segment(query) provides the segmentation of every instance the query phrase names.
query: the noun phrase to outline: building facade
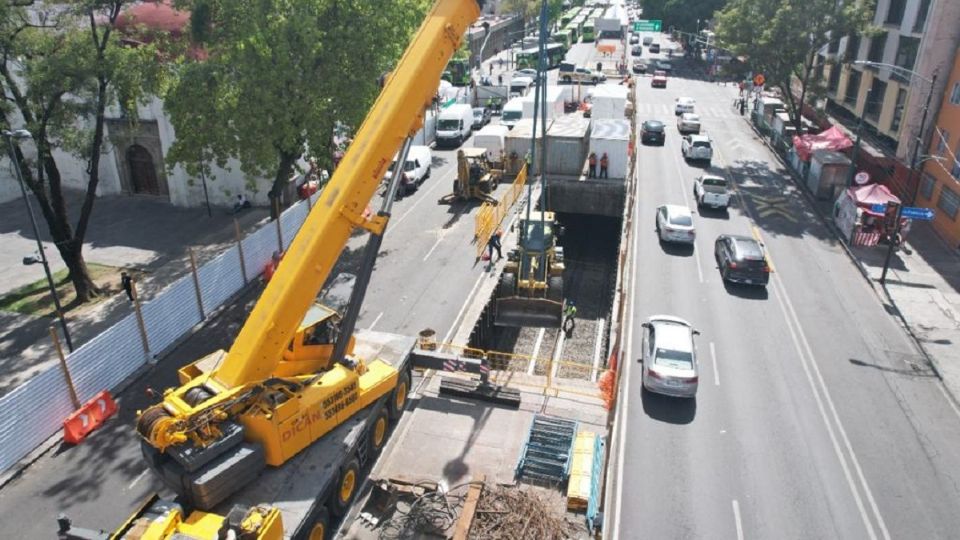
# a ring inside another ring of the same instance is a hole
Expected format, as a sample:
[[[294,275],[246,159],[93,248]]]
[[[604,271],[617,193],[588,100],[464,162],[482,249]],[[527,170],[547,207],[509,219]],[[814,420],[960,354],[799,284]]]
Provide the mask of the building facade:
[[[952,246],[960,248],[960,159],[960,79],[960,55],[954,57],[951,73],[945,75],[946,89],[940,101],[940,108],[933,125],[933,131],[930,144],[925,153],[921,178],[915,206],[934,208],[936,212],[933,224],[938,233]]]
[[[917,140],[929,140],[931,118],[936,115],[940,103],[937,98],[946,86],[946,77],[960,43],[960,0],[877,0],[872,25],[881,32],[873,37],[845,36],[828,45],[821,53],[822,61],[819,66],[827,90],[827,111],[844,119],[863,118],[865,131],[873,134],[886,151],[902,160],[908,160]],[[935,72],[939,76],[934,84],[925,133],[919,133],[924,104],[931,88],[926,79],[933,79]],[[894,65],[904,70],[853,64],[856,60]],[[917,73],[922,77],[911,77],[909,70]]]

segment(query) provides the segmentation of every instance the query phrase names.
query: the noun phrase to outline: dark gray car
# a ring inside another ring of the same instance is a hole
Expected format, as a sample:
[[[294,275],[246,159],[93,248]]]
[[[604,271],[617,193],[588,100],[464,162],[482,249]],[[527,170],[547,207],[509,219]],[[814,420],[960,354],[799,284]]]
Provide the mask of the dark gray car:
[[[715,241],[715,257],[722,279],[726,281],[761,286],[765,286],[769,283],[770,271],[764,248],[758,241],[751,237],[735,235],[720,235]]]

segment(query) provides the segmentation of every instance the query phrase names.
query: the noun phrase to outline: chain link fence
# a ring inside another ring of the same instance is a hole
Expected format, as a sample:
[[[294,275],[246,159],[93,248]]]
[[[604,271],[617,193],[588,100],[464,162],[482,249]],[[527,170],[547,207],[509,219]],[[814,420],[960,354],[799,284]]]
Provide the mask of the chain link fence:
[[[132,313],[67,356],[65,363],[80,402],[85,402],[104,389],[111,390],[148,362],[160,358],[242,289],[251,280],[260,275],[274,252],[285,250],[305,220],[310,208],[320,196],[316,192],[309,201],[300,201],[286,210],[278,222],[269,222],[196,270],[171,284],[141,306],[142,331],[136,313]],[[0,398],[0,473],[5,472],[60,429],[65,418],[75,410],[66,377],[60,364],[41,372],[16,389]]]

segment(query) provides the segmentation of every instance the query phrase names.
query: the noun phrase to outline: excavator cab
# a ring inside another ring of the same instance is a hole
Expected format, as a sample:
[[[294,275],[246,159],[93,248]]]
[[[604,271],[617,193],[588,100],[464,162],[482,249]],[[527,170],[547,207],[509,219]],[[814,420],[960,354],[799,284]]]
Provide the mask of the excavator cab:
[[[499,326],[559,328],[562,322],[563,298],[563,248],[556,245],[558,229],[553,212],[532,212],[529,219],[521,219],[518,247],[510,253],[499,282],[497,290],[495,324]]]
[[[482,148],[465,147],[458,150],[458,176],[453,185],[453,192],[441,198],[441,202],[446,203],[476,199],[496,205],[498,201],[491,195],[499,185],[503,174],[502,170],[494,168],[493,164],[487,159],[486,150]]]

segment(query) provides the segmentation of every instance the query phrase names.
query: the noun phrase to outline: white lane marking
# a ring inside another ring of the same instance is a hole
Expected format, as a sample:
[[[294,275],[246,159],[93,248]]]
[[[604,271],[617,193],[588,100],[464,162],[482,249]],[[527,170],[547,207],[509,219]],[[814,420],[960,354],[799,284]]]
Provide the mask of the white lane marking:
[[[545,332],[545,328],[540,328],[538,332],[537,336],[528,366],[527,373],[529,375],[533,375],[535,371],[535,368],[539,354]]]
[[[955,414],[960,418],[960,411],[946,391],[942,382],[939,382],[935,384],[944,397],[946,401]]]
[[[696,245],[694,242],[693,257],[695,260],[698,274],[698,278],[700,283],[704,283],[704,275],[701,262],[698,254],[700,249],[697,249]]]
[[[709,347],[713,365],[714,377],[715,385],[720,386],[720,381],[718,367],[714,342],[710,342]]]
[[[800,357],[802,365],[837,456],[870,538],[877,538],[875,529],[865,508],[862,499],[836,435],[838,431],[857,476],[857,480],[865,494],[882,536],[886,540],[890,540],[890,535],[855,454],[845,429],[840,419],[811,347],[785,287],[779,274],[775,274],[772,280],[777,299],[783,313],[796,350]],[[754,224],[758,221],[747,205],[743,205],[743,209]],[[725,161],[717,147],[717,156],[722,166]],[[836,432],[830,422],[831,416],[836,426]],[[830,417],[826,414],[829,407]]]
[[[742,524],[739,505],[738,501],[735,498],[732,502],[732,505],[738,540],[744,540],[744,537]]]
[[[148,474],[149,470],[150,469],[144,469],[143,471],[128,484],[127,490],[131,490],[139,481],[143,479],[144,476]]]
[[[558,335],[552,358],[551,378],[555,378],[559,369],[559,365],[562,360],[563,349],[565,341],[565,332],[561,330]]]
[[[452,173],[456,173],[456,166],[446,174],[440,179],[434,182],[434,185],[429,189],[416,201],[398,218],[390,221],[394,228],[407,218],[416,208],[421,203],[429,198],[428,196],[439,188],[450,185],[448,180],[452,177]],[[387,230],[392,230],[389,226]]]
[[[601,318],[598,321],[596,338],[595,339],[595,345],[593,367],[591,377],[591,382],[597,382],[598,373],[601,354],[602,337],[605,325],[605,319]]]
[[[367,330],[372,330],[379,321],[383,315],[384,313],[385,312],[380,312],[374,320],[368,327]]]
[[[425,262],[435,250],[439,245],[445,236],[445,234],[439,233],[436,241],[427,253],[422,260]]]

